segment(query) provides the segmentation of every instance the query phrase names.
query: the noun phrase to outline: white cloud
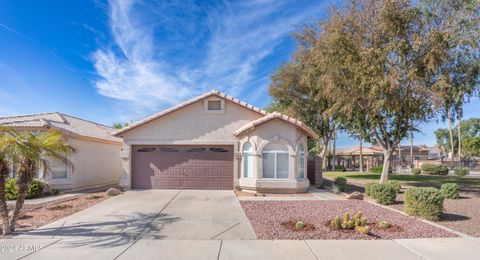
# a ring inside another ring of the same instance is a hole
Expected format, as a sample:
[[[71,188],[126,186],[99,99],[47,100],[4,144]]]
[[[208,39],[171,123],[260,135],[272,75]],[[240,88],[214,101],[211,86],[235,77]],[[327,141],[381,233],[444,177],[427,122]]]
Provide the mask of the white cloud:
[[[153,3],[153,6],[146,6],[147,3],[130,0],[109,1],[109,24],[114,44],[98,49],[93,55],[95,69],[100,77],[96,84],[99,93],[110,98],[129,101],[136,107],[143,107],[149,110],[169,105],[207,90],[214,88],[236,95],[256,84],[261,88],[266,89],[265,74],[258,74],[258,64],[274,53],[275,49],[299,24],[324,10],[324,5],[305,5],[301,8],[296,5],[297,1],[239,1],[231,3],[227,2],[214,6],[199,6],[192,2]],[[178,11],[185,12],[178,17]],[[263,93],[259,89],[254,93]]]

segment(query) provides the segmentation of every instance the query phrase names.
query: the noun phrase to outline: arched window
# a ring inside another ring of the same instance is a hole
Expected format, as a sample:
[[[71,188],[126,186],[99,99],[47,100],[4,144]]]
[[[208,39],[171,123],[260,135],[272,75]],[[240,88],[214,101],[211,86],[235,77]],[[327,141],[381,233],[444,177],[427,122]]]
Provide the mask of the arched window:
[[[298,145],[297,156],[296,170],[299,178],[305,178],[305,150],[303,144]]]
[[[287,147],[279,143],[268,143],[264,148],[262,154],[263,178],[269,178],[284,179],[288,178],[289,172],[289,155]]]
[[[253,176],[253,148],[251,144],[250,143],[246,143],[243,147],[243,177],[246,178],[252,178]]]

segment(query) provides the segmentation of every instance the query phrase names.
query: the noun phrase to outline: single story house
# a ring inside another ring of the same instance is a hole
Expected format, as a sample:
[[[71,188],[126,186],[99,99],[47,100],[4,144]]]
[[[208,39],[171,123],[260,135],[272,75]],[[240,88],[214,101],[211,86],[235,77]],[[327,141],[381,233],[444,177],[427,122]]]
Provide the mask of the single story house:
[[[50,160],[50,170],[45,175],[40,170],[37,177],[48,184],[49,188],[68,191],[84,190],[88,189],[118,186],[121,173],[121,161],[118,155],[121,151],[122,147],[122,140],[109,134],[115,130],[110,127],[78,118],[60,113],[50,113],[5,117],[0,117],[0,125],[9,127],[15,130],[22,131],[44,131],[48,129],[54,129],[63,132],[67,138],[67,143],[73,147],[76,151],[70,155],[69,159],[72,163],[73,168],[60,161],[56,160]],[[10,177],[15,177],[15,169],[11,169]]]
[[[315,132],[298,120],[276,112],[270,113],[213,89],[204,94],[139,121],[112,133],[112,135],[123,138],[123,149],[121,153],[123,172],[119,185],[124,189],[189,189],[232,189],[236,187],[246,191],[275,192],[292,192],[305,191],[309,186],[307,175],[307,138],[316,137]]]

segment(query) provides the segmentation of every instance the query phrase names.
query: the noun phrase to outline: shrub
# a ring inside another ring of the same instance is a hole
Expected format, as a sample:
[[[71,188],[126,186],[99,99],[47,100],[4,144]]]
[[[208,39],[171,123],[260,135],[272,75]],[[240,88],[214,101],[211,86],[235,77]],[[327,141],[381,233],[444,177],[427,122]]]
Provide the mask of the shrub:
[[[412,174],[415,175],[420,175],[421,173],[421,169],[419,168],[413,168],[412,170]]]
[[[391,227],[391,225],[388,221],[384,220],[382,222],[381,220],[378,224],[378,226],[382,229],[387,229]]]
[[[454,174],[458,176],[465,176],[469,174],[470,172],[469,168],[461,167],[457,167],[455,168],[454,169]]]
[[[299,229],[300,228],[304,228],[305,227],[305,223],[303,221],[299,221],[295,223],[295,228]]]
[[[431,164],[423,164],[421,167],[422,174],[423,173],[429,175],[447,175],[449,170],[447,166],[443,164],[439,165]]]
[[[339,166],[335,166],[335,171],[342,172],[346,172],[347,171],[345,167],[342,165],[337,165]]]
[[[371,167],[370,170],[371,172],[376,173],[382,173],[383,169],[383,166],[373,166],[375,167]]]
[[[443,195],[441,191],[437,189],[429,187],[417,187],[408,189],[405,194],[405,211],[408,215],[421,217],[426,219],[435,221],[440,219],[441,214],[443,210],[443,203],[444,199]]]
[[[444,198],[449,199],[457,199],[459,198],[459,194],[458,192],[459,188],[457,184],[455,183],[446,183],[441,186],[441,190],[443,194]]]
[[[376,182],[369,182],[371,183],[367,183],[365,186],[365,194],[368,196],[370,196],[370,190],[371,186],[377,184]]]
[[[392,181],[387,184],[389,184],[394,188],[396,193],[399,193],[401,189],[401,185],[400,182],[396,181]]]
[[[368,195],[377,201],[377,203],[379,203],[385,205],[389,205],[393,204],[396,198],[396,190],[391,184],[385,183],[376,183],[378,184],[374,184],[369,187],[369,191],[370,195]]]
[[[343,177],[337,177],[333,180],[332,189],[335,191],[344,192],[346,188],[347,179]]]
[[[16,200],[18,195],[18,186],[15,178],[8,178],[6,182],[5,188],[6,198],[8,200]],[[42,195],[43,191],[44,185],[41,181],[37,180],[33,180],[31,184],[29,186],[27,192],[27,199],[31,199],[36,198]]]

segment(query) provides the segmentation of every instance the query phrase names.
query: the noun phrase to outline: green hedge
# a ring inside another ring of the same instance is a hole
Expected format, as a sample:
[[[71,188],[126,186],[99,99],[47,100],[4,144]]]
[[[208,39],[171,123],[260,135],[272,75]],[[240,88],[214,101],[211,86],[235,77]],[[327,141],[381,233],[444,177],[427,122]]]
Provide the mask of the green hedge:
[[[393,184],[387,183],[377,183],[369,186],[368,191],[369,189],[369,196],[376,200],[379,203],[385,205],[390,205],[394,203],[396,198],[396,193],[397,195],[396,189]]]
[[[470,172],[469,168],[456,167],[455,169],[454,167],[454,174],[458,176],[465,176],[469,174]]]
[[[446,183],[441,186],[441,190],[443,194],[444,198],[449,199],[458,199],[459,197],[459,186],[455,183]]]
[[[439,165],[431,164],[424,164],[421,166],[421,170],[423,174],[432,175],[447,175],[449,170],[447,166],[443,164]]]
[[[18,186],[15,178],[8,178],[5,185],[5,189],[6,199],[9,200],[16,200],[18,195]],[[41,181],[37,180],[33,180],[31,184],[29,185],[27,193],[27,199],[31,199],[39,197],[43,194],[44,185]]]
[[[413,168],[412,170],[412,174],[415,175],[420,175],[421,173],[421,169],[419,168]]]
[[[428,187],[417,187],[408,189],[405,194],[405,211],[408,215],[420,217],[429,220],[435,221],[440,219],[441,214],[443,210],[443,204],[444,198],[443,193],[439,190],[434,188]]]
[[[382,173],[383,169],[383,166],[373,166],[375,167],[371,167],[370,170],[372,173]]]
[[[338,165],[337,167],[336,165],[334,171],[341,172],[345,172],[347,171],[345,167],[342,165]]]
[[[332,185],[332,189],[335,191],[344,192],[346,189],[347,179],[343,177],[336,177],[333,181]]]
[[[387,184],[392,186],[396,193],[399,193],[401,189],[401,185],[400,182],[396,181],[390,181],[392,182],[388,182]],[[365,185],[365,195],[370,196],[371,196],[371,186],[376,184],[380,184],[377,182],[370,182]]]

